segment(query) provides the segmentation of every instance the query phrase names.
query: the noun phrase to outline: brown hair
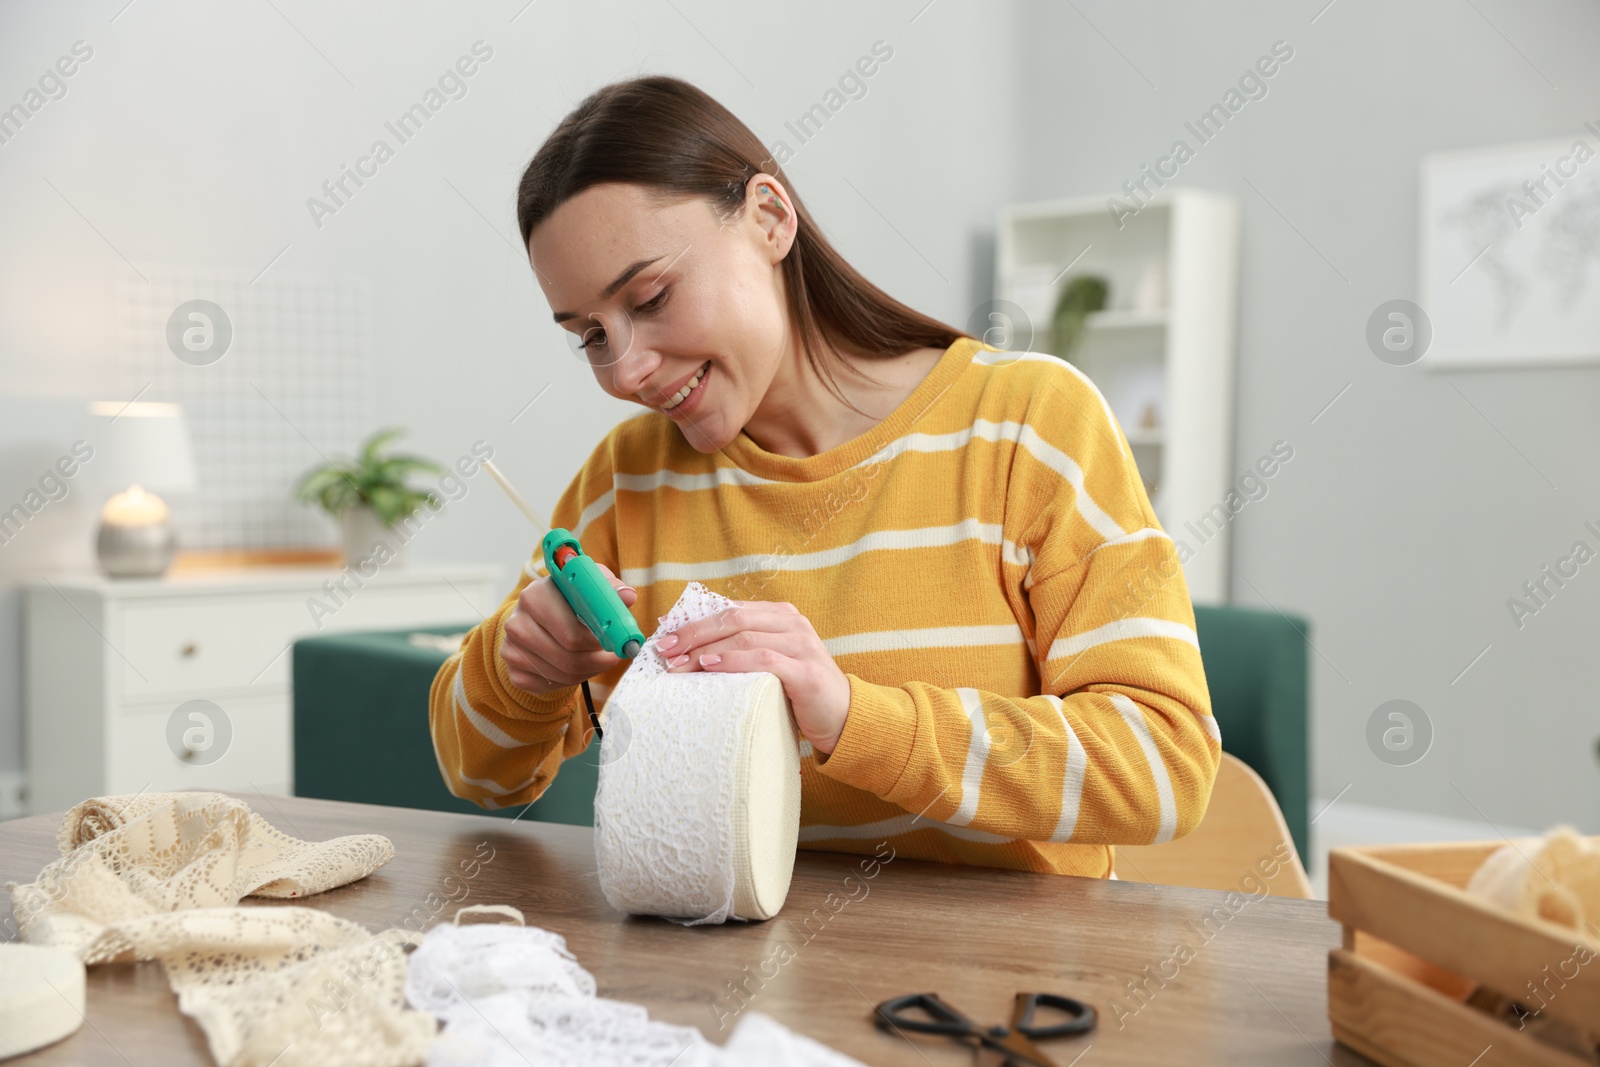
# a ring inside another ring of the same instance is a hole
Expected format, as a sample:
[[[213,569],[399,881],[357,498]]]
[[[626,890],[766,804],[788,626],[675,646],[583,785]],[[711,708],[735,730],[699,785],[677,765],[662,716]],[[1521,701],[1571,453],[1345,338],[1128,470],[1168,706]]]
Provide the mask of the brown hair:
[[[888,358],[921,347],[945,348],[967,335],[894,299],[855,270],[820,232],[792,184],[752,131],[726,108],[695,85],[675,77],[654,75],[608,84],[590,94],[559,123],[527,165],[518,187],[517,215],[525,248],[533,230],[565,201],[592,186],[612,182],[642,185],[666,195],[701,196],[725,219],[743,211],[750,177],[766,172],[783,182],[798,216],[797,239],[782,263],[791,322],[796,325],[804,355],[830,390],[848,405],[820,356],[824,341]]]

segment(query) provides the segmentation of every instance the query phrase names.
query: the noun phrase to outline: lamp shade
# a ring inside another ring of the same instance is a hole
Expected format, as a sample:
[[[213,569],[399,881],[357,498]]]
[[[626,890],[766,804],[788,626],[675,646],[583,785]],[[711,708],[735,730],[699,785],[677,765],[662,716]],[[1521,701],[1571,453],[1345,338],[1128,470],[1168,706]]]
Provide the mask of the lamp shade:
[[[95,401],[90,404],[90,412],[94,417],[94,439],[89,442],[95,450],[94,462],[89,467],[98,481],[110,488],[123,489],[135,484],[156,491],[184,492],[197,488],[195,460],[182,407],[172,403],[109,401]]]

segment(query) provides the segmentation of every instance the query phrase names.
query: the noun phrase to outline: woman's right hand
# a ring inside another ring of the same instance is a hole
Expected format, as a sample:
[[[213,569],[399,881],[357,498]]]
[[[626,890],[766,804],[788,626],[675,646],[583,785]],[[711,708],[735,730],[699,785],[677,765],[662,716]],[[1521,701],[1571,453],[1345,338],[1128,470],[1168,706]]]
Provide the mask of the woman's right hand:
[[[500,653],[513,685],[537,696],[575,685],[621,662],[619,657],[603,649],[599,641],[572,610],[549,576],[537,578],[524,588],[503,627],[504,637]],[[596,563],[630,609],[637,600],[638,592],[615,577],[608,567]]]

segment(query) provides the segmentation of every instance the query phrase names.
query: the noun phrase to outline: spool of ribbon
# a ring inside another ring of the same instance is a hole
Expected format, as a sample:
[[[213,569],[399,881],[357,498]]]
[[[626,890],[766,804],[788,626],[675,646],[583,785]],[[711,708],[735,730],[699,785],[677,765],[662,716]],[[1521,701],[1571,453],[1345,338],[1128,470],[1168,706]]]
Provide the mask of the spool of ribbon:
[[[595,816],[595,844],[602,892],[613,907],[630,914],[662,916],[689,925],[738,919],[766,920],[781,910],[792,878],[800,813],[800,767],[797,732],[789,703],[776,676],[769,673],[668,672],[656,640],[681,626],[732,605],[732,601],[691,581],[611,694],[605,706]]]
[[[75,1032],[84,1022],[86,997],[86,969],[79,957],[60,949],[30,944],[0,943],[0,1059],[8,1058],[49,1045]]]

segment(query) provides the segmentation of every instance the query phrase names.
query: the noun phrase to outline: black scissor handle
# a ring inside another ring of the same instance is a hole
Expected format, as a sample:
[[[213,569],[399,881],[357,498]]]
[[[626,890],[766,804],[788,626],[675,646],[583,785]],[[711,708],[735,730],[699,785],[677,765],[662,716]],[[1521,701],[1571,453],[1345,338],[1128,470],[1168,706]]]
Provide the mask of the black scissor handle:
[[[875,1007],[875,1023],[882,1029],[895,1028],[917,1032],[963,1036],[982,1029],[960,1012],[944,1002],[934,993],[916,993],[893,998],[880,1003]],[[904,1014],[908,1009],[919,1008],[931,1017],[926,1019]]]
[[[1093,1006],[1073,998],[1046,993],[1017,993],[1014,1018],[1016,1029],[1031,1040],[1037,1040],[1068,1036],[1089,1031],[1097,1024],[1097,1013]],[[1041,1006],[1057,1010],[1070,1017],[1065,1021],[1049,1025],[1032,1025],[1035,1009]]]

